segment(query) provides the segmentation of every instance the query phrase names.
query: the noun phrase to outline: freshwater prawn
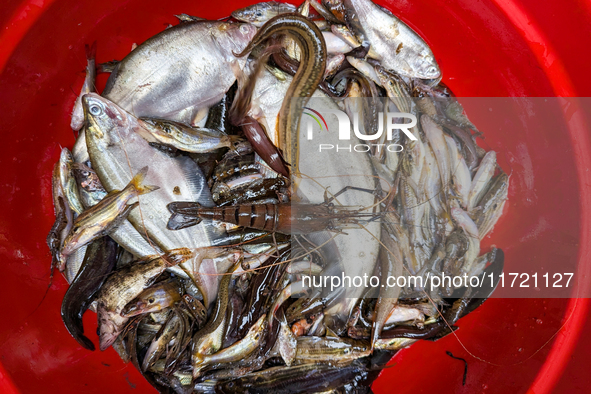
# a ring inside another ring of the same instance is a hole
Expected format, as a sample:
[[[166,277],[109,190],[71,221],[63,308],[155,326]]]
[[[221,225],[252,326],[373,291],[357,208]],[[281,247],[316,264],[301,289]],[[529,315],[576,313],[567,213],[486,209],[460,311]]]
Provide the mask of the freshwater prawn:
[[[348,190],[370,191],[349,186],[340,191],[332,197],[325,196],[325,202],[318,204],[294,203],[239,205],[209,208],[203,207],[197,202],[173,202],[166,205],[172,214],[166,227],[171,230],[177,230],[199,224],[203,219],[215,220],[250,228],[285,234],[305,234],[325,230],[340,231],[344,225],[362,223],[362,219],[372,220],[378,218],[375,213],[363,213],[364,208],[358,211],[349,207],[336,206],[332,201],[339,195]]]

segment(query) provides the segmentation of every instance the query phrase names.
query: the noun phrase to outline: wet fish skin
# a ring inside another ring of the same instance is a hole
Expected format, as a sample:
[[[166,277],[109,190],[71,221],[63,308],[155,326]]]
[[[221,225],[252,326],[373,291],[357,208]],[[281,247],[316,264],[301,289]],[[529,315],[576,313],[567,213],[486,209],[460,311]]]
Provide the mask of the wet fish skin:
[[[480,201],[483,195],[487,191],[487,187],[494,174],[496,167],[496,152],[491,150],[485,154],[480,163],[478,169],[475,174],[470,187],[468,207],[466,208],[469,210],[473,209]]]
[[[381,236],[382,247],[378,258],[381,265],[381,278],[383,278],[379,293],[379,297],[376,303],[374,322],[372,328],[371,341],[373,346],[379,337],[387,321],[398,303],[398,299],[401,289],[397,286],[388,286],[384,279],[391,277],[398,278],[403,274],[403,261],[402,252],[396,240],[390,235],[390,231],[384,229]]]
[[[288,367],[282,366],[269,368],[258,372],[252,373],[240,378],[216,384],[216,393],[239,393],[262,394],[268,393],[281,394],[290,394],[296,392],[324,392],[328,390],[341,388],[345,384],[355,379],[360,379],[367,374],[364,366],[353,365],[337,368],[325,365],[320,365],[312,363]]]
[[[236,79],[231,66],[236,63],[241,68],[245,65],[245,59],[237,59],[232,53],[240,53],[256,33],[256,29],[253,25],[211,21],[198,21],[179,24],[152,37],[140,45],[120,62],[110,76],[102,95],[138,117],[143,116],[165,118],[190,124],[199,110],[219,102]]]
[[[399,19],[375,4],[370,0],[345,0],[346,19],[349,25],[358,36],[362,36],[370,43],[371,47],[380,57],[381,64],[385,68],[407,77],[425,79],[435,79],[441,76],[441,72],[434,58],[432,51],[422,38]]]
[[[451,172],[449,155],[447,142],[446,142],[443,131],[439,125],[430,117],[427,115],[423,115],[420,119],[421,125],[436,158],[442,185],[444,189],[443,193],[443,199],[445,202],[447,195],[446,191],[449,187],[451,178]]]
[[[60,185],[58,171],[59,173],[59,163],[55,164],[52,179],[52,192],[55,217],[55,221],[47,236],[46,241],[52,257],[51,268],[52,276],[54,268],[59,266],[60,260],[60,250],[63,244],[63,240],[71,228],[73,222],[73,218],[71,210],[66,202]],[[63,266],[59,269],[63,271]]]
[[[73,171],[74,160],[71,152],[67,148],[63,148],[60,155],[59,163],[59,179],[64,196],[68,204],[71,208],[74,214],[74,217],[81,214],[84,208],[80,199],[79,193]]]
[[[73,168],[73,173],[77,183],[81,201],[84,207],[87,208],[97,204],[108,194],[100,182],[97,173],[83,163],[74,163]]]
[[[84,211],[75,221],[71,231],[64,241],[64,245],[60,254],[60,259],[64,260],[76,249],[88,243],[97,238],[107,234],[125,219],[131,210],[136,207],[138,203],[128,205],[129,200],[140,195],[149,193],[158,189],[158,186],[148,186],[142,185],[143,180],[147,174],[148,168],[144,167],[121,192],[116,192],[111,195],[106,197],[99,203],[91,208]]]
[[[110,233],[110,236],[121,246],[137,258],[142,258],[163,252],[160,248],[154,244],[149,243],[133,226],[128,220],[124,220],[121,224]],[[77,183],[81,201],[85,208],[91,207],[97,204],[108,194],[102,185],[98,176],[92,169],[81,163],[74,163],[73,170]]]
[[[205,357],[210,354],[217,352],[221,346],[221,336],[224,331],[224,323],[226,316],[226,312],[229,301],[229,287],[232,273],[240,267],[240,263],[236,263],[229,269],[223,277],[219,286],[218,296],[216,300],[216,304],[213,312],[205,326],[194,335],[192,345],[192,365],[194,366],[193,375],[195,377],[199,376],[200,372],[198,366],[202,364]]]
[[[176,313],[172,313],[172,315],[149,345],[141,365],[142,370],[145,371],[157,361],[160,357],[168,344],[172,340],[179,330],[181,325],[181,317]]]
[[[503,172],[494,178],[490,187],[486,193],[482,197],[478,206],[473,210],[472,214],[476,216],[475,223],[479,231],[480,239],[483,239],[492,229],[500,217],[502,213],[505,203],[508,200],[509,176]]]
[[[269,20],[278,15],[286,13],[292,13],[296,11],[296,7],[290,4],[271,1],[268,2],[263,2],[255,4],[236,10],[231,13],[232,17],[240,21],[249,23],[257,27],[260,27]]]
[[[95,346],[84,334],[84,330],[82,322],[82,317],[109,274],[115,266],[117,255],[117,244],[107,236],[91,243],[87,249],[82,266],[78,274],[71,283],[63,299],[61,309],[61,315],[65,325],[70,333],[78,343],[87,349],[94,350]]]
[[[103,351],[109,347],[121,333],[128,318],[121,316],[122,309],[147,287],[152,284],[159,275],[168,267],[182,263],[193,256],[192,252],[186,248],[172,250],[145,263],[132,264],[116,272],[110,276],[101,288],[97,298],[98,303],[97,310],[100,338],[100,350]]]
[[[65,277],[67,282],[71,284],[74,280],[79,271],[83,264],[86,252],[88,245],[85,245],[75,250],[72,254],[68,256],[65,269],[63,273]]]
[[[280,329],[277,340],[276,345],[279,353],[284,361],[289,368],[295,360],[297,349],[297,340],[284,317],[280,322]]]
[[[258,348],[264,335],[265,327],[265,322],[266,316],[262,315],[257,321],[249,330],[246,336],[229,347],[210,355],[206,355],[203,359],[201,363],[193,368],[205,365],[209,365],[217,363],[226,363],[240,360],[246,357],[256,349]]]
[[[300,66],[289,87],[286,96],[293,99],[283,101],[279,115],[278,128],[279,142],[278,146],[282,149],[286,162],[292,165],[292,173],[298,173],[299,139],[299,129],[300,117],[304,107],[322,79],[326,65],[327,50],[323,35],[317,27],[307,19],[296,13],[277,15],[267,22],[257,33],[248,45],[238,56],[243,56],[273,35],[279,33],[287,33],[293,36],[302,50]],[[294,99],[293,106],[289,103]]]
[[[168,280],[157,284],[145,290],[133,300],[122,310],[121,315],[124,317],[131,317],[147,313],[158,312],[173,305],[177,302],[181,300],[181,295],[179,291],[180,285],[176,280]]]
[[[453,182],[453,188],[455,192],[455,195],[459,197],[462,208],[467,209],[469,202],[469,197],[472,181],[470,171],[461,153],[460,153],[457,145],[453,138],[445,134],[444,136],[448,146],[448,151],[450,158],[451,177]]]
[[[73,130],[78,131],[83,127],[84,121],[84,115],[81,100],[82,96],[88,93],[95,91],[96,67],[96,41],[91,46],[85,45],[87,62],[85,79],[79,95],[76,100],[72,113],[70,126]]]
[[[171,214],[165,206],[172,201],[195,201],[204,206],[211,207],[213,203],[205,178],[196,163],[186,156],[172,157],[154,148],[133,130],[137,126],[137,119],[112,102],[95,94],[87,94],[83,99],[87,125],[86,140],[93,167],[100,179],[103,186],[109,191],[122,189],[130,180],[132,171],[149,165],[151,169],[146,182],[160,186],[159,190],[141,197],[141,209],[132,211],[129,217],[130,221],[141,234],[145,235],[150,244],[158,246],[164,251],[183,247],[194,249],[209,245],[217,236],[206,224],[172,232],[165,227]],[[180,276],[187,276],[179,267],[172,267]],[[93,107],[96,114],[90,113]],[[199,289],[206,293],[207,289]]]
[[[141,127],[138,132],[148,140],[152,138],[158,142],[170,147],[176,148],[185,152],[198,153],[207,153],[222,148],[231,148],[235,142],[241,141],[240,137],[231,135],[221,134],[217,131],[200,128],[193,128],[178,122],[170,121],[165,119],[147,118],[139,118],[138,122]]]
[[[295,363],[302,364],[306,364],[311,362],[328,364],[333,365],[340,365],[347,364],[359,358],[367,356],[371,353],[371,349],[370,344],[366,341],[361,341],[348,338],[334,337],[322,337],[302,336],[297,338],[297,349]]]

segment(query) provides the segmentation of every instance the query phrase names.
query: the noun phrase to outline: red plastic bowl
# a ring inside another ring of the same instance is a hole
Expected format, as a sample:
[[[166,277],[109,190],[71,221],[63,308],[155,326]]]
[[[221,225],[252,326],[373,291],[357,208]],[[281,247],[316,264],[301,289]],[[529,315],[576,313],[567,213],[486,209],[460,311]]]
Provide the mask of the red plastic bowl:
[[[130,51],[132,43],[140,43],[175,21],[174,14],[184,13],[217,19],[253,1],[231,1],[198,4],[194,1],[116,0],[85,2],[70,0],[32,0],[4,3],[0,10],[0,125],[4,142],[0,162],[0,254],[3,268],[0,283],[3,304],[0,331],[0,391],[4,393],[79,393],[127,392],[152,389],[131,365],[124,365],[113,350],[90,352],[78,346],[62,325],[59,309],[67,284],[61,276],[56,277],[47,297],[39,304],[47,286],[50,257],[44,240],[53,220],[50,191],[50,173],[62,145],[71,147],[75,139],[69,127],[69,114],[84,77],[85,60],[84,45],[98,41],[98,62],[120,59]],[[443,71],[444,81],[459,97],[556,96],[591,96],[591,83],[587,75],[589,61],[591,6],[584,1],[548,2],[501,0],[402,0],[381,2],[417,30],[431,46]],[[581,336],[588,309],[588,299],[492,299],[460,322],[458,337],[450,336],[435,343],[419,343],[399,353],[374,385],[375,392],[478,392],[497,393],[550,392],[567,370],[560,384],[561,392],[588,392],[580,383],[588,371],[585,349],[590,349],[589,340]],[[544,139],[561,148],[552,150],[529,132],[487,132],[487,145],[514,159],[509,211],[515,213],[497,227],[491,239],[506,250],[506,265],[519,269],[519,259],[555,253],[558,247],[565,258],[575,259],[583,283],[589,271],[591,186],[589,134],[583,132],[585,119],[577,113]],[[519,204],[524,192],[518,180],[527,172],[532,176],[539,203],[527,209]],[[527,243],[518,242],[540,215],[545,215],[556,207],[560,211],[547,215],[550,230],[530,237]],[[446,349],[470,363],[466,386],[462,386],[463,364],[446,356]],[[525,143],[532,159],[527,169],[520,165],[517,146]],[[96,328],[95,316],[89,312],[84,321],[89,333]],[[568,363],[571,357],[585,362],[581,368]],[[104,86],[106,75],[99,76],[98,86]]]

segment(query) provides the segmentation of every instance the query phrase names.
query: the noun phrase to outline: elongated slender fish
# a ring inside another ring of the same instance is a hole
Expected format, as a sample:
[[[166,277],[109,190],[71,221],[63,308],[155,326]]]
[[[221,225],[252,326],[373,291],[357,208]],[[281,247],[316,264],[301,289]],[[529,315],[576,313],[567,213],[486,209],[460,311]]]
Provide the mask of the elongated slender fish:
[[[193,374],[194,377],[199,376],[201,370],[197,367],[202,364],[205,357],[216,352],[220,349],[222,342],[222,336],[224,332],[224,324],[229,298],[229,287],[231,278],[234,271],[240,267],[240,264],[235,264],[226,272],[221,281],[215,307],[213,312],[205,326],[194,335],[193,340],[192,356],[191,360],[194,367]]]
[[[488,151],[482,159],[471,183],[469,194],[469,201],[467,209],[470,210],[478,204],[483,195],[487,190],[488,183],[493,177],[496,167],[496,151]]]
[[[509,181],[509,176],[503,172],[493,179],[492,183],[488,191],[484,194],[475,210],[478,214],[475,221],[481,239],[485,237],[492,229],[501,215],[506,201],[508,197]]]
[[[114,267],[117,259],[117,244],[107,236],[91,243],[88,248],[81,268],[78,275],[71,283],[62,301],[61,312],[62,319],[67,329],[77,342],[84,347],[90,350],[95,350],[95,345],[84,334],[84,330],[82,322],[82,316],[93,300],[95,295],[99,290]]]
[[[262,315],[258,320],[249,330],[246,336],[227,348],[224,349],[210,355],[206,355],[198,366],[219,363],[224,363],[236,361],[243,359],[259,347],[261,341],[264,335],[265,323],[266,316]]]
[[[84,116],[81,99],[83,95],[95,91],[96,65],[95,59],[96,57],[96,41],[90,47],[87,45],[85,46],[87,62],[86,73],[85,79],[81,89],[81,91],[75,102],[71,118],[71,128],[76,131],[80,130],[83,126],[84,120]]]
[[[132,317],[141,314],[157,312],[171,306],[175,303],[181,300],[181,295],[179,291],[179,283],[175,280],[168,280],[157,284],[145,290],[125,307],[121,313],[122,316],[127,317]]]
[[[334,365],[345,365],[356,359],[367,356],[372,352],[369,343],[365,341],[361,341],[348,338],[328,337],[322,337],[302,336],[297,338],[298,343],[295,362],[299,364],[304,364],[312,362]]]
[[[236,10],[231,13],[232,17],[240,21],[249,23],[257,27],[260,27],[269,20],[278,15],[288,13],[292,13],[296,11],[296,7],[290,4],[272,1],[267,2],[263,2],[255,4]]]
[[[393,310],[397,304],[401,289],[396,285],[392,286],[386,283],[387,279],[392,277],[397,278],[403,274],[403,259],[401,250],[396,239],[390,235],[391,231],[382,231],[381,241],[383,245],[379,257],[381,268],[381,287],[379,293],[379,297],[376,303],[376,310],[374,322],[372,329],[371,341],[373,347],[382,331]]]
[[[130,222],[126,219],[116,228],[109,235],[121,246],[137,258],[142,258],[163,252],[157,245],[149,243],[133,226]],[[98,176],[92,169],[81,163],[75,163],[73,167],[74,176],[75,176],[81,201],[85,208],[91,207],[99,203],[108,194],[102,185]]]
[[[145,139],[150,140],[150,137],[163,144],[186,152],[197,153],[207,153],[222,148],[231,148],[233,143],[241,140],[240,136],[226,135],[221,135],[215,130],[192,128],[184,124],[164,119],[148,118],[140,118],[139,123],[142,128],[139,131],[140,135],[144,136],[145,131],[149,132]]]
[[[157,361],[165,350],[165,348],[178,332],[181,325],[181,318],[177,313],[173,313],[172,315],[152,341],[148,347],[141,366],[143,371],[145,371]]]
[[[192,252],[185,248],[173,250],[162,256],[158,256],[148,262],[129,265],[111,275],[102,287],[97,296],[98,305],[97,309],[100,338],[100,351],[106,350],[114,342],[122,331],[129,318],[121,316],[122,309],[155,280],[166,268],[183,262],[192,257]]]
[[[76,219],[70,232],[64,241],[64,245],[60,254],[60,258],[63,262],[73,251],[97,238],[105,235],[109,233],[116,227],[127,217],[132,209],[136,207],[138,203],[128,204],[129,200],[143,194],[146,194],[158,189],[158,186],[144,186],[142,183],[148,171],[148,167],[144,167],[130,182],[121,192],[115,192],[111,195],[104,198],[100,203],[85,211]]]
[[[307,100],[313,94],[322,78],[326,65],[327,52],[325,43],[321,32],[312,22],[298,14],[281,14],[270,20],[259,30],[254,38],[238,56],[243,56],[275,34],[280,33],[289,33],[296,39],[301,51],[301,59],[300,66],[288,90],[280,111],[278,131],[279,137],[279,145],[283,152],[287,163],[292,164],[292,173],[298,173],[299,131],[299,126],[301,114]]]
[[[67,148],[63,148],[60,155],[59,166],[59,179],[66,201],[71,208],[75,217],[80,214],[81,214],[84,208],[80,199],[79,193],[73,171],[74,160],[72,154]]]

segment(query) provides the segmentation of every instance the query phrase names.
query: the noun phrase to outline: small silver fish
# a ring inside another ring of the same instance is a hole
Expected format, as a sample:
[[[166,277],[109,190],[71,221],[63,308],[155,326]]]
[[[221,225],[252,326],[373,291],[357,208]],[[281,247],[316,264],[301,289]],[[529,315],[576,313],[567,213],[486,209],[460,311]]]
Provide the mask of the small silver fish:
[[[146,186],[142,185],[143,180],[147,174],[148,168],[144,167],[131,181],[125,189],[120,192],[116,192],[106,197],[98,204],[88,209],[78,216],[74,222],[72,229],[64,241],[64,245],[60,254],[60,258],[63,262],[73,251],[97,238],[107,234],[111,231],[126,218],[130,211],[138,205],[138,202],[128,205],[129,200],[140,195],[149,193],[158,189],[158,186]]]
[[[139,118],[138,122],[141,128],[135,130],[149,142],[152,137],[159,143],[187,152],[196,153],[207,153],[222,148],[232,148],[234,143],[241,141],[243,139],[238,136],[222,134],[214,130],[194,128],[181,123],[163,119],[147,118]]]
[[[90,47],[86,44],[86,55],[87,59],[86,76],[79,95],[75,102],[71,117],[71,128],[76,131],[80,130],[83,126],[84,122],[84,114],[81,99],[85,94],[95,91],[96,67],[95,56],[96,58],[96,41]]]
[[[240,21],[249,23],[257,27],[260,27],[269,20],[278,15],[286,13],[291,13],[296,12],[296,7],[290,4],[283,3],[272,1],[268,2],[263,2],[255,4],[236,10],[231,13],[232,17]]]

